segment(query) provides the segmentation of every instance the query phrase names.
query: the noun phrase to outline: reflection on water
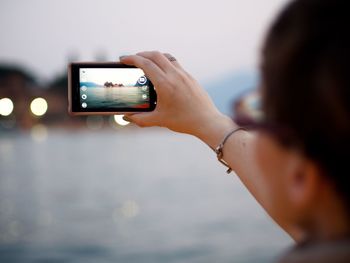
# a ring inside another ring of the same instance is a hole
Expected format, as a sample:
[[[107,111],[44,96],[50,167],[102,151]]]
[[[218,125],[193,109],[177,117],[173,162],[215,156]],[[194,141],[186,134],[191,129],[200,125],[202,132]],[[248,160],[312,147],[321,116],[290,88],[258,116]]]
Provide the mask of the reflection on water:
[[[234,176],[226,176],[225,169],[215,160],[215,156],[208,147],[191,137],[158,130],[134,130],[128,128],[116,131],[73,132],[48,130],[39,138],[30,134],[7,135],[0,138],[0,262],[191,262],[268,262],[292,241],[272,223]]]
[[[139,107],[145,104],[149,104],[149,94],[148,90],[143,91],[143,87],[148,87],[144,86],[142,87],[112,87],[108,88],[102,87],[90,87],[83,93],[86,95],[86,99],[81,99],[81,103],[86,102],[88,108],[100,108],[98,109],[107,108],[111,108],[134,107]]]

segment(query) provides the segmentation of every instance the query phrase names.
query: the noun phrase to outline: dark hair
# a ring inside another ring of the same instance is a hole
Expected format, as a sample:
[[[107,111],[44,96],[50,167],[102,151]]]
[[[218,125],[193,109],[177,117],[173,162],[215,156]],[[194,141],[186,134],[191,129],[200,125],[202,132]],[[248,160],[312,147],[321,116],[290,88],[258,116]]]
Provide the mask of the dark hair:
[[[297,0],[290,3],[282,12],[272,26],[267,36],[262,55],[262,92],[263,98],[262,105],[267,123],[290,131],[290,137],[285,143],[299,148],[307,157],[316,162],[326,176],[331,180],[349,208],[350,208],[349,174],[350,128],[350,48],[349,33],[350,17],[347,0]]]

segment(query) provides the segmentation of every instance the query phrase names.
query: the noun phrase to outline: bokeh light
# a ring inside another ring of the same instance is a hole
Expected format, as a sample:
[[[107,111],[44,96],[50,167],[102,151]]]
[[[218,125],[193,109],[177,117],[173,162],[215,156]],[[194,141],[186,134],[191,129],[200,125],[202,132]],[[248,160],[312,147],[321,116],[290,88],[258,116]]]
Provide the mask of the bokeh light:
[[[126,121],[123,119],[124,115],[114,115],[114,121],[118,124],[122,126],[125,126],[129,124],[131,122]]]
[[[12,100],[8,98],[4,98],[0,99],[0,115],[5,116],[7,116],[11,114],[13,110],[14,106]]]
[[[42,116],[47,112],[48,106],[47,101],[43,98],[39,98],[41,97],[37,98],[36,98],[31,102],[30,107],[32,113],[37,116]]]
[[[48,227],[53,224],[54,220],[54,218],[51,212],[46,210],[43,210],[38,213],[37,223],[41,226],[44,227]]]
[[[38,142],[42,142],[46,140],[48,136],[48,131],[45,125],[41,124],[37,124],[31,128],[31,136],[34,141]]]
[[[126,201],[125,201],[120,209],[121,215],[125,218],[132,218],[138,215],[139,213],[139,207],[137,203],[133,200],[128,200]]]

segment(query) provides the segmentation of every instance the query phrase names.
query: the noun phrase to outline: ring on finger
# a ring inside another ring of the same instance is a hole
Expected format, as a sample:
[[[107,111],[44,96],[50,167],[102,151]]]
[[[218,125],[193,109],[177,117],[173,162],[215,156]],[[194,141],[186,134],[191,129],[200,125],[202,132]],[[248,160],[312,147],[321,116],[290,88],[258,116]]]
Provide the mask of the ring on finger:
[[[172,62],[177,61],[175,57],[170,54],[166,53],[167,54],[164,54],[168,59],[171,63]]]

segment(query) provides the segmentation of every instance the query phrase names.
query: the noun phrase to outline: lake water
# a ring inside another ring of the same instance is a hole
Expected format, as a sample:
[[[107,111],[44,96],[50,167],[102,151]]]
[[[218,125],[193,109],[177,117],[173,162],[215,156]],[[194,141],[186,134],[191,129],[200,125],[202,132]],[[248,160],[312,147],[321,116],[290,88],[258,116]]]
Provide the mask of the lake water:
[[[81,131],[50,130],[40,134],[21,133],[0,135],[0,262],[131,262],[135,263],[180,262],[198,263],[203,262],[236,262],[240,263],[251,262],[263,263],[270,262],[292,243],[289,237],[272,222],[234,175],[227,176],[224,167],[216,161],[214,153],[205,145],[193,137],[173,133],[160,129],[134,129],[127,127],[119,130]]]
[[[141,87],[112,87],[108,88],[102,87],[90,87],[85,91],[81,93],[87,95],[86,99],[81,99],[81,103],[86,102],[88,108],[97,108],[101,109],[108,108],[138,107],[146,104],[149,105],[149,92],[147,86],[142,86],[146,88],[145,92]]]

